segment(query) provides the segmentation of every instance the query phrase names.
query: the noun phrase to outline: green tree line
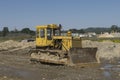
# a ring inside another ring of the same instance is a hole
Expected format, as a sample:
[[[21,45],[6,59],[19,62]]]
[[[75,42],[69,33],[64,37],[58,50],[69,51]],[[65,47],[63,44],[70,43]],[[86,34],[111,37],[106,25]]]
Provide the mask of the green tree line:
[[[35,31],[31,30],[28,28],[24,28],[21,30],[20,31],[16,29],[11,31],[10,32],[8,27],[3,27],[3,29],[4,30],[0,31],[0,36],[3,37],[8,36],[10,34],[19,34],[17,33],[22,34],[34,36],[35,35]]]
[[[100,34],[102,32],[110,32],[108,33],[115,32],[120,32],[120,27],[119,27],[116,25],[112,25],[112,26],[108,28],[104,27],[91,27],[84,29],[78,29],[72,28],[74,29],[69,29],[69,31],[71,31],[73,33],[81,33],[94,32],[98,34]]]
[[[72,28],[74,29],[69,29],[69,31],[71,31],[73,33],[82,33],[83,34],[89,32],[94,32],[98,34],[100,34],[102,32],[120,32],[120,27],[117,26],[117,25],[113,25],[108,28],[102,27],[89,27],[85,29],[78,29]],[[21,30],[20,31],[16,29],[11,31],[10,32],[8,27],[3,27],[3,29],[4,30],[0,31],[0,36],[4,37],[8,35],[9,34],[17,34],[18,33],[25,34],[33,36],[35,36],[35,34],[36,32],[32,30],[31,30],[28,28],[24,28]],[[63,31],[61,32],[67,32],[67,30]]]

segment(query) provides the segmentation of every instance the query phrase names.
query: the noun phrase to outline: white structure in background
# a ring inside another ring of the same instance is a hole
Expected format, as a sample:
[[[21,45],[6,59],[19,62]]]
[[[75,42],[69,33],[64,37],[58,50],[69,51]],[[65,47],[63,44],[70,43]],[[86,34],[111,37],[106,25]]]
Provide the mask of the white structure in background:
[[[83,34],[79,34],[79,37],[87,37],[87,35]]]
[[[72,33],[72,36],[77,37],[79,36],[79,33]]]
[[[94,32],[88,32],[87,35],[87,37],[92,37],[96,36],[96,33]]]
[[[83,34],[79,33],[72,33],[72,36],[75,37],[92,37],[96,36],[96,33],[94,32],[91,32]],[[64,33],[61,33],[62,36],[66,36],[68,34]]]
[[[72,33],[72,36],[77,37],[92,37],[96,36],[96,33],[94,32],[91,32],[83,34],[77,33]]]

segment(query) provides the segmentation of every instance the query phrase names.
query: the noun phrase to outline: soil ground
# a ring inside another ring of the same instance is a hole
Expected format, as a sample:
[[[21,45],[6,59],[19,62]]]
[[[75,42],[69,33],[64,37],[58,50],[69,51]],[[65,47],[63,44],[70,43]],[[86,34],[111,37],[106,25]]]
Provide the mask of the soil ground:
[[[30,49],[33,44],[32,43],[29,47],[27,42],[27,44],[22,43],[22,45],[16,42],[16,43],[13,47],[12,45],[13,42],[14,41],[8,41],[3,44],[1,42],[0,57],[0,80],[120,80],[120,61],[118,61],[115,63],[99,63],[87,64],[83,64],[75,66],[69,67],[71,66],[54,65],[41,64],[41,63],[34,64],[30,62],[30,54],[28,54],[29,49]],[[23,47],[23,45],[28,45],[25,47]],[[9,42],[12,43],[8,45],[8,44]],[[6,47],[5,45],[6,43]]]
[[[24,55],[8,54],[2,54],[2,52],[1,51],[0,58],[0,80],[119,80],[120,78],[120,65],[119,63],[115,64],[89,64],[76,66],[72,67],[59,65],[47,65],[39,63],[35,64],[31,63],[29,60],[29,55]]]

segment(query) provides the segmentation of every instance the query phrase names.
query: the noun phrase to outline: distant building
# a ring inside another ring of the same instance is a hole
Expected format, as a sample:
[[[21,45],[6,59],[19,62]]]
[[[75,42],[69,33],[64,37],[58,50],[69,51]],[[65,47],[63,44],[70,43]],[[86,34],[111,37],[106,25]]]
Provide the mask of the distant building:
[[[95,37],[96,35],[96,33],[94,32],[89,32],[87,33],[83,33],[85,34],[79,33],[72,33],[72,36],[75,37]],[[67,33],[61,33],[62,36],[66,36]]]
[[[80,33],[72,33],[72,36],[77,37],[95,37],[96,35],[96,33],[94,32],[90,32],[82,34]]]
[[[89,37],[95,37],[96,35],[96,33],[94,32],[88,32],[87,35]]]

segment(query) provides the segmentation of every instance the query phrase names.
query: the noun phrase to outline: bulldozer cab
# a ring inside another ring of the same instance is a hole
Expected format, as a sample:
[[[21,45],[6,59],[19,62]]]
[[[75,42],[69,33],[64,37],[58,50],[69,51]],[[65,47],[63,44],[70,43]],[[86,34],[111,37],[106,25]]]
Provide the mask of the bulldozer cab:
[[[52,24],[48,25],[38,26],[36,28],[36,47],[42,47],[53,46],[52,42],[53,40],[53,36],[60,36],[61,34],[61,26],[57,26],[56,24]]]

